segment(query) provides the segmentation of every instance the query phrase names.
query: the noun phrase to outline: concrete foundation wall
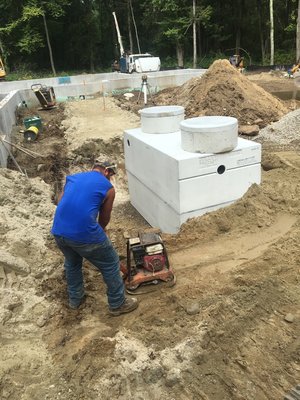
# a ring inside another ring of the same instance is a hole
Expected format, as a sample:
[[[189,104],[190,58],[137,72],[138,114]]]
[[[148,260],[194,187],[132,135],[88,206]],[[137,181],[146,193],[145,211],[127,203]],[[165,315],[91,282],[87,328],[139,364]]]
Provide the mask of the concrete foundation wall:
[[[31,106],[39,103],[30,87],[34,84],[40,84],[53,87],[58,101],[62,101],[69,97],[75,97],[91,95],[98,93],[111,93],[115,90],[122,89],[142,88],[142,74],[126,74],[114,72],[112,73],[90,74],[86,75],[40,79],[6,82],[1,82],[0,87],[0,136],[10,141],[12,129],[16,122],[16,110],[19,104],[25,101]],[[177,70],[163,71],[147,73],[147,80],[150,87],[159,90],[169,87],[180,86],[193,77],[202,75],[207,70],[201,69],[186,69],[184,70]],[[0,143],[0,167],[7,167],[8,150],[9,146],[7,144]]]
[[[16,112],[19,105],[20,107],[23,101],[24,101],[33,105],[38,103],[37,102],[33,93],[31,90],[14,90],[0,100],[0,132],[1,138],[10,141],[12,129],[16,122]],[[10,146],[7,144],[0,143],[0,167],[7,167],[8,150],[10,150]]]
[[[14,90],[18,90],[31,89],[32,84],[40,84],[53,87],[57,96],[73,95],[84,94],[85,90],[87,94],[92,94],[98,92],[102,92],[104,85],[104,91],[109,92],[115,89],[132,88],[136,88],[141,86],[141,78],[142,74],[126,74],[114,72],[110,73],[92,74],[66,77],[60,77],[40,79],[27,80],[7,82],[1,82],[0,87],[0,94],[6,94]],[[162,89],[167,87],[178,86],[184,83],[191,78],[197,76],[201,75],[207,70],[201,69],[188,69],[184,70],[177,70],[163,71],[147,73],[148,81],[150,85],[158,87]]]

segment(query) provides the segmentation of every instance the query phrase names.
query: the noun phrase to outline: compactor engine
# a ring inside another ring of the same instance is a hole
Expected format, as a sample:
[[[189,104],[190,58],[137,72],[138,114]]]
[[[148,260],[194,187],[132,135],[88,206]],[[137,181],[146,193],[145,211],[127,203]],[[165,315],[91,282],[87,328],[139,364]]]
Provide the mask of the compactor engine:
[[[158,233],[140,233],[138,237],[127,239],[127,264],[122,271],[124,275],[126,290],[130,293],[135,293],[140,286],[148,284],[169,283],[169,287],[175,284],[175,277],[169,263],[167,252],[161,237]]]

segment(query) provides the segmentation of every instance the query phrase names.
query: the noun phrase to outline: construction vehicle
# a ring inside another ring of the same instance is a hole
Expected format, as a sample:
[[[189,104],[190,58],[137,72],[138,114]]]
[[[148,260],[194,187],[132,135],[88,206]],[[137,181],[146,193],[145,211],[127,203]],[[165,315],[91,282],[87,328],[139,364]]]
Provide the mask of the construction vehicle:
[[[144,285],[152,285],[165,284],[169,287],[175,285],[176,279],[173,271],[170,265],[166,249],[159,233],[149,232],[151,233],[139,233],[138,237],[131,238],[127,240],[127,265],[121,264],[121,271],[123,275],[126,291],[130,294],[137,294],[146,293],[152,289],[144,289]]]
[[[136,54],[126,55],[120,58],[120,72],[129,73],[138,72],[136,73],[154,72],[160,70],[160,61],[159,57],[155,57],[148,53],[143,54]]]
[[[146,53],[134,54],[130,54],[124,51],[124,49],[121,36],[117,19],[115,12],[113,12],[114,19],[117,33],[118,41],[120,49],[120,59],[118,63],[116,60],[112,67],[115,65],[115,69],[113,70],[118,70],[123,73],[131,73],[135,72],[139,73],[152,72],[159,71],[161,66],[160,58],[150,55],[152,54]]]
[[[4,80],[6,76],[6,72],[5,69],[4,64],[1,57],[0,58],[0,80]]]
[[[237,68],[240,72],[242,72],[244,68],[244,58],[239,55],[233,55],[229,57],[229,60],[230,64]]]
[[[53,87],[49,87],[41,84],[32,84],[31,88],[35,94],[40,103],[42,107],[42,109],[48,110],[54,108],[56,105],[56,98]]]
[[[293,66],[291,70],[291,74],[293,75],[297,72],[300,72],[300,62],[299,62]]]

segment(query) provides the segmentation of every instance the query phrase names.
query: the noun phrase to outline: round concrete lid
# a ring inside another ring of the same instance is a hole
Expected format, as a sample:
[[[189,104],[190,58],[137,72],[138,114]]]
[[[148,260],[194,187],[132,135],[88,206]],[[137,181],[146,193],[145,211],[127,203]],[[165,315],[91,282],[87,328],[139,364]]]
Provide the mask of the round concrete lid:
[[[220,116],[205,116],[201,117],[197,117],[184,120],[180,122],[180,126],[183,130],[191,132],[213,132],[223,130],[227,130],[232,128],[236,128],[238,124],[238,120],[234,117]]]
[[[170,105],[172,106],[158,106],[146,108],[139,110],[139,112],[142,116],[147,118],[158,117],[170,117],[182,114],[184,113],[184,107],[180,106],[174,106]]]

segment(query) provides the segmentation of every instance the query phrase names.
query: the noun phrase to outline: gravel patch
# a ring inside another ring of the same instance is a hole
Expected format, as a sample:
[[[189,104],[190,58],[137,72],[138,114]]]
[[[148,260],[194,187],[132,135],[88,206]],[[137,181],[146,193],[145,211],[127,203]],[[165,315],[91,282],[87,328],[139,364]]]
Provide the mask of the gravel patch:
[[[269,141],[283,145],[286,145],[300,139],[300,109],[297,109],[287,114],[278,121],[260,130],[259,136],[254,140],[259,142],[264,141]]]

